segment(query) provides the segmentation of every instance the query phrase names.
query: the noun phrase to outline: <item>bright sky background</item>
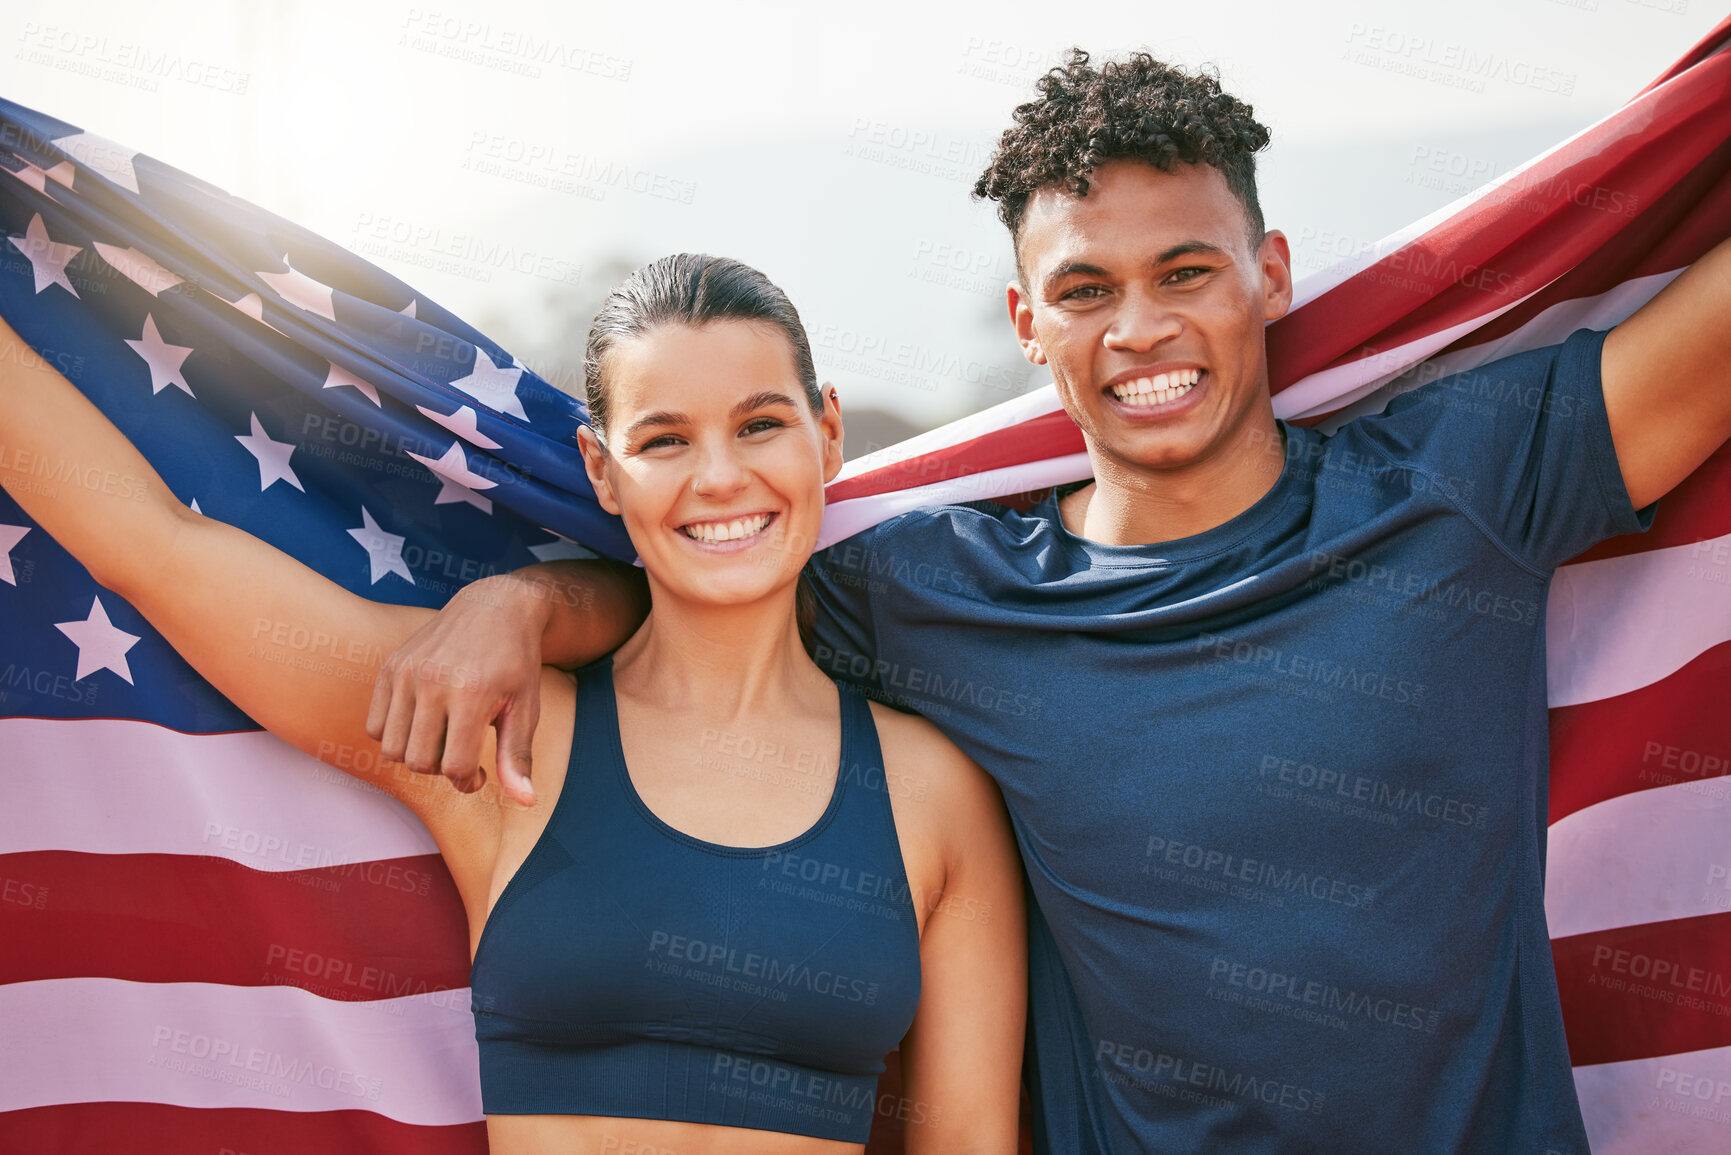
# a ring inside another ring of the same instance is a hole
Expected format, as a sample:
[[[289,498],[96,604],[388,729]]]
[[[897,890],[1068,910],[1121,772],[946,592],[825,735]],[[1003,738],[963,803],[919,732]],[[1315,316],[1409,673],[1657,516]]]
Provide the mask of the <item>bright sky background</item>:
[[[1188,66],[1210,63],[1275,132],[1261,169],[1265,216],[1292,239],[1300,273],[1314,270],[1440,206],[1607,114],[1670,64],[1718,22],[1719,10],[1702,0],[1458,0],[1454,3],[1286,2],[875,3],[830,16],[814,4],[535,3],[530,0],[411,5],[362,0],[259,0],[222,6],[177,0],[3,0],[4,96],[167,161],[359,251],[470,320],[543,373],[576,363],[594,306],[625,270],[667,252],[703,249],[758,265],[790,293],[812,333],[820,372],[840,385],[846,406],[883,408],[927,427],[1042,383],[1021,361],[1001,312],[1010,254],[1006,232],[967,192],[1032,79],[1073,43],[1102,55],[1140,48]]]

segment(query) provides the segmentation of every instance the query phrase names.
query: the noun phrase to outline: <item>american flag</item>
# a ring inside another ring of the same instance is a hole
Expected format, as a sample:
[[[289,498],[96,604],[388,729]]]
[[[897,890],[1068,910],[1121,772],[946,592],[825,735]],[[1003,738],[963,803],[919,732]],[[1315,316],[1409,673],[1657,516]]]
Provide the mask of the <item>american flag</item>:
[[[127,603],[101,587],[7,498],[0,496],[0,760],[8,781],[0,818],[0,1151],[484,1151],[461,906],[427,834],[396,802],[267,736],[196,676]],[[381,600],[438,606],[464,582],[542,558],[630,553],[622,531],[594,505],[572,439],[583,408],[447,311],[347,251],[144,155],[3,101],[0,108],[0,313],[123,429],[182,500],[272,542],[351,590]],[[1547,914],[1581,1103],[1595,1152],[1721,1152],[1731,1145],[1731,735],[1722,712],[1731,661],[1731,450],[1723,449],[1663,502],[1651,533],[1606,542],[1558,571],[1547,612],[1552,765]],[[1516,170],[1300,285],[1298,307],[1268,331],[1277,413],[1330,427],[1431,379],[1622,320],[1731,230],[1731,20],[1625,107]],[[827,541],[922,504],[1017,495],[1088,474],[1080,436],[1047,387],[851,464],[829,490]],[[261,623],[258,643],[294,663],[318,663],[337,642]],[[6,461],[40,486],[128,484],[47,461]]]

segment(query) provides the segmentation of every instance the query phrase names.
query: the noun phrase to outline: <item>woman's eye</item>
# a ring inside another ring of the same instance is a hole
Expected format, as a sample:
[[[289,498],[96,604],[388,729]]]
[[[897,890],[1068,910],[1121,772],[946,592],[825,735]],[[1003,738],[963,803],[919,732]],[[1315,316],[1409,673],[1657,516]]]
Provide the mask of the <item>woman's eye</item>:
[[[783,427],[784,423],[778,419],[767,417],[760,417],[747,422],[742,428],[741,432],[747,434],[755,433]]]
[[[675,445],[679,443],[677,438],[670,435],[663,435],[648,440],[639,447],[639,451]]]

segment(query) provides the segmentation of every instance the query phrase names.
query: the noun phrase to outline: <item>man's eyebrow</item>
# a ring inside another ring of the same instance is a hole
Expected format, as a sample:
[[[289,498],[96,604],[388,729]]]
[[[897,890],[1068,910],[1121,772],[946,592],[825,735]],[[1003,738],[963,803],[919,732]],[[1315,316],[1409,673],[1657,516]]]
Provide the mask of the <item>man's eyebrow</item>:
[[[1150,264],[1156,266],[1163,265],[1179,258],[1192,255],[1225,255],[1225,250],[1214,244],[1201,240],[1188,240],[1171,246],[1157,255]],[[1049,284],[1067,277],[1080,275],[1102,277],[1110,275],[1103,267],[1081,260],[1067,260],[1055,267],[1046,278]]]
[[[1084,261],[1076,260],[1068,260],[1061,263],[1048,274],[1045,281],[1049,284],[1070,276],[1078,275],[1095,276],[1107,276],[1107,272],[1104,268]]]
[[[1225,255],[1226,251],[1218,246],[1202,240],[1190,240],[1175,245],[1161,252],[1154,260],[1153,264],[1162,265],[1179,258],[1192,255]]]

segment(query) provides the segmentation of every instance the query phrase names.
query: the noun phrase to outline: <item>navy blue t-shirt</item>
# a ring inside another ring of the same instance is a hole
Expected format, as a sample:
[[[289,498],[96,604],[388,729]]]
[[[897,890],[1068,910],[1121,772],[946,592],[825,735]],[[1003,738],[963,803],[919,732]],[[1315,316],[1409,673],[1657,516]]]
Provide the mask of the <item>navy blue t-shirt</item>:
[[[960,505],[905,514],[828,549],[807,571],[819,595],[819,664],[933,720],[999,782],[1032,888],[1030,1066],[1043,1151],[1587,1152],[1558,1003],[1543,906],[1547,768],[1545,604],[1553,568],[1602,538],[1645,528],[1651,516],[1632,510],[1613,451],[1598,374],[1603,333],[1581,331],[1564,343],[1424,385],[1330,435],[1283,424],[1287,460],[1277,484],[1241,516],[1193,537],[1147,546],[1102,546],[1067,532],[1051,496],[1028,513]]]

